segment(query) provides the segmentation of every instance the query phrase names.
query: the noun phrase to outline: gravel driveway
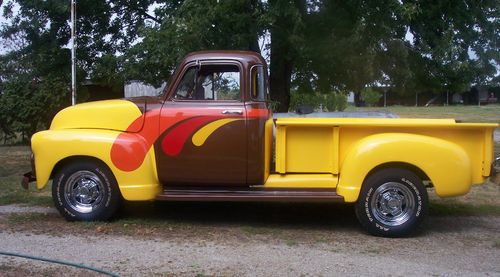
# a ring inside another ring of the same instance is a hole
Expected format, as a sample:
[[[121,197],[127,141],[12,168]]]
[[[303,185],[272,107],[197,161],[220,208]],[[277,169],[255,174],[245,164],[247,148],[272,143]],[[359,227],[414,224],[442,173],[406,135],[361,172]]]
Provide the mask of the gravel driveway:
[[[52,208],[29,208],[17,206],[0,206],[0,247],[2,251],[14,252],[81,263],[111,271],[124,276],[191,276],[198,275],[251,276],[325,276],[342,275],[359,276],[500,276],[500,216],[430,216],[420,234],[413,238],[399,239],[388,239],[369,236],[361,230],[349,208],[339,211],[339,215],[327,216],[326,220],[339,219],[328,224],[315,224],[307,218],[307,212],[281,222],[276,228],[256,227],[260,221],[244,210],[255,208],[240,203],[235,209],[250,221],[236,221],[207,216],[206,220],[197,219],[194,225],[189,217],[185,221],[143,229],[140,223],[132,233],[114,232],[126,227],[127,223],[116,226],[107,223],[91,225],[64,222]],[[9,276],[28,275],[49,275],[88,276],[88,271],[78,270],[60,266],[50,266],[45,263],[0,256],[0,269]],[[272,206],[264,207],[275,211],[281,216],[305,207]],[[201,208],[193,204],[171,204],[166,208],[183,210]],[[223,214],[227,206],[201,206]]]

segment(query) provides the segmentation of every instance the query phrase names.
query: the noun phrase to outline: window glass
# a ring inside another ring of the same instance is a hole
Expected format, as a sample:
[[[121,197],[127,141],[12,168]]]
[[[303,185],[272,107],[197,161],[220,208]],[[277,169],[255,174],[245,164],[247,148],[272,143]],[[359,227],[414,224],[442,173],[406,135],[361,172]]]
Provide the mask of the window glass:
[[[192,67],[187,70],[177,88],[175,93],[174,98],[179,99],[190,99],[190,97],[192,97],[194,91],[195,85],[195,83],[196,67]]]
[[[199,100],[217,100],[221,101],[228,100],[240,100],[240,77],[239,68],[235,65],[203,65],[200,67],[191,67],[185,74],[176,91],[175,97],[176,99]]]
[[[254,100],[261,101],[265,101],[267,98],[267,93],[265,79],[264,70],[262,66],[254,66],[251,70],[251,96]]]

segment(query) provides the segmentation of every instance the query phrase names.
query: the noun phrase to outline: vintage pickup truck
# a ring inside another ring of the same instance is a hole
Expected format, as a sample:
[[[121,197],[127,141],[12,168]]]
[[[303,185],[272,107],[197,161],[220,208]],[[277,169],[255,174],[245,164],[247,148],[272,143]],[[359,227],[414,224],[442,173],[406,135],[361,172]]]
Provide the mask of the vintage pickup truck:
[[[39,132],[32,136],[33,172],[25,175],[24,186],[36,179],[38,189],[43,189],[51,178],[54,204],[67,220],[107,220],[115,212],[121,199],[132,201],[162,200],[205,201],[337,201],[355,204],[356,214],[361,224],[372,234],[383,236],[404,236],[410,234],[422,221],[428,209],[427,187],[433,187],[440,198],[466,194],[473,184],[482,184],[493,172],[493,133],[498,124],[458,123],[452,119],[344,118],[273,118],[268,105],[266,64],[261,56],[253,52],[233,51],[194,52],[183,59],[162,95],[158,96],[84,103],[64,109],[55,116],[49,130]]]

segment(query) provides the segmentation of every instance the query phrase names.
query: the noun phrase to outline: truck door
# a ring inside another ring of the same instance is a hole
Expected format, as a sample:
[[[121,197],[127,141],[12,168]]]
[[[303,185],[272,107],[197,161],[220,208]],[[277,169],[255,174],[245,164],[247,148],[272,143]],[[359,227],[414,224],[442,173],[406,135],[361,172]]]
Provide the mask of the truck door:
[[[197,62],[186,65],[169,93],[168,98],[161,109],[159,122],[161,134],[155,145],[159,181],[167,187],[192,186],[245,186],[247,182],[247,140],[246,111],[242,96],[242,88],[243,72],[241,64],[234,62]]]

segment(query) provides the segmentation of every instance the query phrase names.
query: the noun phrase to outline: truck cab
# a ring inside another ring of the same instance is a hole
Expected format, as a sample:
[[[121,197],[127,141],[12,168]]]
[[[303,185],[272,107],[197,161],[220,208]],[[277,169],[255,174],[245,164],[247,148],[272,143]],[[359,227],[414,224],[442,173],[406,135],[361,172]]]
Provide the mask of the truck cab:
[[[159,138],[154,145],[157,161],[158,179],[165,186],[240,187],[263,184],[265,180],[265,148],[266,123],[272,121],[272,112],[268,109],[267,76],[266,62],[256,52],[235,52],[200,52],[189,55],[182,61],[171,84],[162,96],[159,118]],[[266,148],[270,151],[270,144]]]

